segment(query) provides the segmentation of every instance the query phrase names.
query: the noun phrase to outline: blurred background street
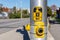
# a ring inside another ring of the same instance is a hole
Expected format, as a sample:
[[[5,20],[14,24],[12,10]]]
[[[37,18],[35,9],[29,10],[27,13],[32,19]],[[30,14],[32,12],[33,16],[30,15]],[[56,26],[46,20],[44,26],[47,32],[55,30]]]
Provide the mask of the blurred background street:
[[[25,25],[29,23],[30,23],[30,0],[12,0],[14,1],[10,0],[2,0],[4,1],[0,0],[0,40],[5,40],[3,39],[8,40],[9,40],[10,37],[10,40],[23,40],[23,35],[20,33],[16,32],[17,29],[22,29],[23,27],[23,25]],[[54,38],[56,40],[60,40],[60,0],[55,1],[57,0],[47,0],[47,16],[48,22],[50,27],[48,27],[49,29],[50,34],[51,33],[52,38]],[[7,39],[7,37],[8,37],[8,38]]]

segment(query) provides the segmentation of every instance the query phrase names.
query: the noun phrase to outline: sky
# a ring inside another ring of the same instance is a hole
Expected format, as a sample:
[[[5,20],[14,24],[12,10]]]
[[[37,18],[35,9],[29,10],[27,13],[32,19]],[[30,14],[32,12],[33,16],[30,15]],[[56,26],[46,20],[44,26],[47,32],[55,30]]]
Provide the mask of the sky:
[[[4,7],[14,8],[12,7],[15,6],[18,8],[30,8],[30,0],[0,0],[0,4],[3,4]],[[48,6],[55,5],[59,7],[60,7],[60,0],[47,0],[47,4]]]
[[[58,7],[60,7],[60,0],[47,0],[47,4],[48,6],[55,5]]]
[[[30,8],[30,0],[0,0],[0,4],[3,4],[3,6],[11,8],[13,8],[13,6],[16,6],[18,8]]]

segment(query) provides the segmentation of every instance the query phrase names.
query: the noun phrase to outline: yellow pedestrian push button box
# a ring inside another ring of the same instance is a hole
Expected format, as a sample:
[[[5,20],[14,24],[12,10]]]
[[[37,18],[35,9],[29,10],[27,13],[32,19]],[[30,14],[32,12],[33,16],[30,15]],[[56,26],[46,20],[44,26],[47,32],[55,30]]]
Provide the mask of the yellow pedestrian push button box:
[[[44,30],[45,29],[44,24],[43,22],[35,22],[35,26],[34,31],[36,39],[37,38],[44,38],[45,35]]]
[[[40,7],[35,7],[33,10],[33,20],[36,21],[42,21],[42,8]]]
[[[30,31],[30,24],[27,24],[25,27],[26,30],[29,31]]]

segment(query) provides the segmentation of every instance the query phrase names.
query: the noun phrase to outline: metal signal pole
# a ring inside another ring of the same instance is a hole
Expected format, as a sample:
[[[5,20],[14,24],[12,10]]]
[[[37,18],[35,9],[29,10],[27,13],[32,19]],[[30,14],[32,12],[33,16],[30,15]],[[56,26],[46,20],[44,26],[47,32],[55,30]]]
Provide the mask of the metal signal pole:
[[[47,0],[30,0],[30,40],[47,40]]]

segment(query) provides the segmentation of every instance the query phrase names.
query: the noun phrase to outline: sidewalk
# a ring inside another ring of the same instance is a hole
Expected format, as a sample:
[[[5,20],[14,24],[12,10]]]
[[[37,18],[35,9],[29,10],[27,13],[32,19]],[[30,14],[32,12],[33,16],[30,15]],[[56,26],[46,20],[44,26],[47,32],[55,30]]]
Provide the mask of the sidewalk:
[[[47,39],[48,40],[54,40],[54,39],[50,32],[48,30]]]
[[[23,40],[23,35],[18,32],[15,31],[18,29],[14,29],[14,30],[1,34],[0,35],[0,40]],[[47,40],[54,40],[54,39],[48,30],[48,35]]]

